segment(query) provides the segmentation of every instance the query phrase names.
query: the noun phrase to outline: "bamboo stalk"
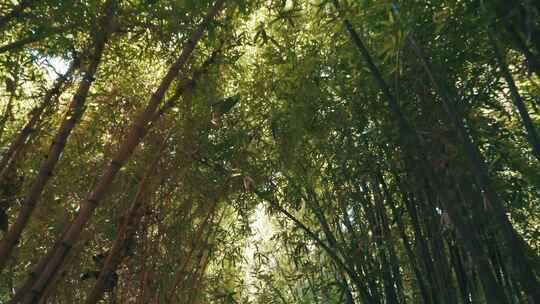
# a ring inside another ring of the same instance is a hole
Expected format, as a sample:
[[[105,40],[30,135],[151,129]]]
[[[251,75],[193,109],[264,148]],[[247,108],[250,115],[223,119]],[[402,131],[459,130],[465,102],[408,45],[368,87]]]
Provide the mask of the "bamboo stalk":
[[[80,83],[76,93],[73,98],[65,115],[61,125],[53,140],[46,158],[41,165],[39,172],[27,194],[22,205],[23,206],[17,217],[16,221],[9,230],[0,243],[0,272],[4,268],[11,254],[13,249],[19,240],[24,229],[26,227],[46,185],[52,176],[55,167],[60,158],[61,154],[65,147],[68,138],[74,128],[81,118],[85,110],[85,104],[88,93],[101,60],[104,49],[110,33],[110,24],[113,17],[113,6],[111,0],[106,15],[103,20],[103,28],[98,34],[95,40],[94,52],[93,57],[83,78]]]
[[[120,169],[127,161],[149,129],[149,123],[152,119],[167,90],[180,71],[185,65],[210,22],[221,10],[225,0],[217,0],[212,9],[205,19],[192,34],[185,44],[181,53],[177,59],[171,66],[158,87],[151,97],[145,109],[139,115],[136,119],[112,160],[106,169],[101,179],[87,198],[80,203],[81,207],[78,215],[75,219],[64,237],[59,241],[60,245],[55,251],[52,258],[41,274],[39,278],[32,288],[32,292],[27,295],[22,303],[33,303],[40,299],[42,291],[47,287],[49,280],[54,274],[63,262],[67,254],[76,242],[80,234],[91,217],[94,211],[105,196],[116,175]]]

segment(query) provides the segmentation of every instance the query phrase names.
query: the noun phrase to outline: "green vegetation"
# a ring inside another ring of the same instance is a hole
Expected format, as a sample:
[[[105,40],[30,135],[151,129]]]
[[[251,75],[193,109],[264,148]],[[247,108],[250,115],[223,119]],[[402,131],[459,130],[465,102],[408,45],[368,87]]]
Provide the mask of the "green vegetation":
[[[375,1],[329,0],[100,0],[73,1],[2,0],[0,8],[0,303],[306,303],[425,304],[540,303],[540,4],[526,0]]]

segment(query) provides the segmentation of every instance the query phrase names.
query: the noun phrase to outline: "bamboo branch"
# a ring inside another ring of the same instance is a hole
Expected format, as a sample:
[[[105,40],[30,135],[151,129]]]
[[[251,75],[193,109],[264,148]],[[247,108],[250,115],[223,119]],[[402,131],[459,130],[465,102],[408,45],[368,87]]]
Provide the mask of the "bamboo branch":
[[[33,131],[35,126],[39,121],[44,110],[49,107],[52,103],[60,94],[61,88],[71,77],[74,72],[78,67],[80,62],[79,58],[75,58],[66,73],[58,78],[56,80],[53,86],[45,95],[40,105],[31,111],[29,120],[11,143],[8,149],[0,161],[0,183],[4,180],[9,172],[9,168],[12,166],[23,147],[26,140]]]

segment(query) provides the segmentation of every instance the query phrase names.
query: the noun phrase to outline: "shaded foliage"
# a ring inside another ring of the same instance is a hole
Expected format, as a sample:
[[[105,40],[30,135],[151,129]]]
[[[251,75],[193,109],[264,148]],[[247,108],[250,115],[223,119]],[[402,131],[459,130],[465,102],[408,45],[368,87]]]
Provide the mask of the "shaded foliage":
[[[19,0],[0,3],[0,253],[0,302],[18,303],[344,303],[540,303],[540,170],[539,118],[540,111],[540,7],[533,1],[395,1],[301,0],[244,1],[139,0],[45,1]]]

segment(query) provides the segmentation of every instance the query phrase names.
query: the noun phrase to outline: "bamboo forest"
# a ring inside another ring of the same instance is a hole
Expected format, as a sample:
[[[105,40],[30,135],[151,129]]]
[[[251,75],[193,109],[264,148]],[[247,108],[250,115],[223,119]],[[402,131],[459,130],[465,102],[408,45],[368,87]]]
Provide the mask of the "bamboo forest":
[[[4,0],[0,0],[0,303],[77,303],[286,304],[290,303],[413,304],[540,304],[540,0]]]

